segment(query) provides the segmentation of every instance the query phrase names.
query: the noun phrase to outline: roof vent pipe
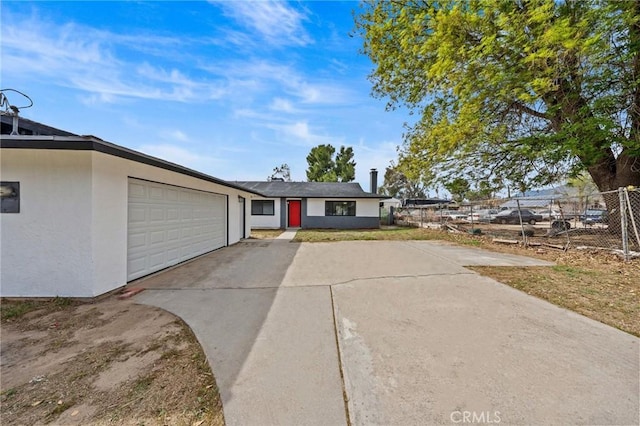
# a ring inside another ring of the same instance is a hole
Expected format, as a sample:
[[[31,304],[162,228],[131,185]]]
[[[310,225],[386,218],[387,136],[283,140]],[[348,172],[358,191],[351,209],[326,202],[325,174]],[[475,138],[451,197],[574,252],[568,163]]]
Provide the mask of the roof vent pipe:
[[[19,135],[18,128],[19,130],[19,119],[17,111],[12,117],[12,130],[10,134],[11,136],[15,136]]]
[[[377,178],[378,174],[377,169],[373,168],[370,171],[370,192],[374,194],[377,194]]]

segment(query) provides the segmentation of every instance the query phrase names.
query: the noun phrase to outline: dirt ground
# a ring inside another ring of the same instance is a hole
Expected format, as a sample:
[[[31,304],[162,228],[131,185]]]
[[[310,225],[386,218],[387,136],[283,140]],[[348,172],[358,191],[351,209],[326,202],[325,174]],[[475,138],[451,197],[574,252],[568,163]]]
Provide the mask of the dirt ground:
[[[33,302],[2,301],[0,308],[2,315],[0,342],[0,423],[4,425],[29,424],[83,425],[121,424],[150,425],[224,425],[222,408],[214,378],[200,346],[189,328],[178,318],[163,310],[110,297],[94,303],[73,302],[67,299]]]
[[[108,424],[143,425],[224,425],[222,408],[214,378],[201,348],[191,331],[180,319],[163,310],[111,297],[92,303],[73,302],[67,298],[47,301],[1,301],[0,306],[1,319],[0,340],[0,425],[103,425]],[[532,268],[478,267],[473,269],[535,296],[575,311],[640,337],[640,258],[626,263],[617,256],[597,251],[560,251],[549,248],[536,248],[494,244],[489,238],[409,228],[362,232],[300,232],[297,239],[313,241],[364,239],[437,239],[504,252],[532,256],[556,262],[556,266]],[[277,230],[251,233],[253,238],[272,238],[281,232]]]

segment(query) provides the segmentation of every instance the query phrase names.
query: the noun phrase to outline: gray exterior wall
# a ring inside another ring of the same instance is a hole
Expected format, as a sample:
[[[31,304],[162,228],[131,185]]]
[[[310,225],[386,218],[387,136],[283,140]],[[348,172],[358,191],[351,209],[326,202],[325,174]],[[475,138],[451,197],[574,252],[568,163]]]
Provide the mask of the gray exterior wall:
[[[307,198],[301,198],[301,228],[306,229],[321,228],[352,229],[367,229],[380,227],[380,219],[376,217],[344,216],[308,216],[307,212],[308,208],[307,202]],[[282,197],[280,200],[280,224],[281,228],[288,228],[287,214],[288,214],[287,198]]]
[[[287,219],[288,209],[286,198],[280,198],[280,227],[284,229],[288,227]]]
[[[379,218],[373,217],[341,216],[303,216],[302,221],[302,228],[308,229],[311,228],[333,228],[348,229],[371,228],[380,228],[380,223]]]

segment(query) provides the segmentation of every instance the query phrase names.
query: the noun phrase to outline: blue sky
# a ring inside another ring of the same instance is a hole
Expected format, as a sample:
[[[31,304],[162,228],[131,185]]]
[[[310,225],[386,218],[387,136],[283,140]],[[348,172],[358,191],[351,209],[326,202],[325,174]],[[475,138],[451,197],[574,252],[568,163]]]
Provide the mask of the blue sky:
[[[2,1],[1,22],[2,88],[14,88],[31,96],[35,106],[20,113],[25,117],[79,134],[91,134],[108,141],[150,154],[226,180],[265,180],[275,166],[289,163],[294,181],[306,180],[306,156],[312,147],[322,143],[355,148],[356,180],[368,190],[369,168],[379,168],[381,185],[385,167],[396,158],[396,146],[401,143],[404,122],[410,117],[403,111],[385,112],[385,100],[371,98],[371,83],[366,79],[374,65],[360,52],[361,40],[348,34],[354,29],[353,11],[358,9],[357,2],[256,2],[234,1],[213,2],[125,1],[96,2]]]

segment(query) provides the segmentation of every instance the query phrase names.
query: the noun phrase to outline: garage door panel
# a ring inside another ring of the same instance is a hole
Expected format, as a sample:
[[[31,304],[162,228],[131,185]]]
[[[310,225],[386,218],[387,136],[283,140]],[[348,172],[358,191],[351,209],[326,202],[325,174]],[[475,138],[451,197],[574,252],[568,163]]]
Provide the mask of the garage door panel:
[[[163,200],[165,200],[165,191],[162,187],[151,186],[149,190],[150,191],[149,196],[150,199]]]
[[[145,222],[146,220],[146,208],[143,206],[134,205],[130,205],[129,208],[129,222]]]
[[[163,231],[154,231],[150,232],[150,241],[151,245],[155,245],[164,243],[166,240],[165,236],[167,232]]]
[[[146,198],[145,193],[146,195],[146,187],[140,183],[132,182],[130,180],[128,188],[129,195],[129,199],[138,198]]]
[[[132,280],[203,254],[226,245],[226,197],[223,195],[176,187],[163,184],[138,180],[131,178],[129,182],[128,257],[128,280]]]
[[[167,220],[179,220],[180,218],[179,212],[178,208],[172,207],[171,206],[167,208]]]
[[[128,239],[128,245],[130,250],[146,246],[147,244],[146,232],[139,232],[141,233],[129,234]]]
[[[150,253],[148,256],[149,265],[148,266],[153,269],[159,270],[164,268],[165,263],[165,251],[160,252]]]
[[[176,189],[170,188],[167,189],[166,197],[167,201],[172,202],[178,201],[179,199],[179,193]]]
[[[149,207],[149,213],[148,215],[149,221],[154,222],[164,221],[165,217],[164,213],[165,209],[161,206],[157,206],[159,207]]]
[[[174,243],[178,242],[180,239],[180,230],[178,229],[171,229],[167,231],[167,241]]]

